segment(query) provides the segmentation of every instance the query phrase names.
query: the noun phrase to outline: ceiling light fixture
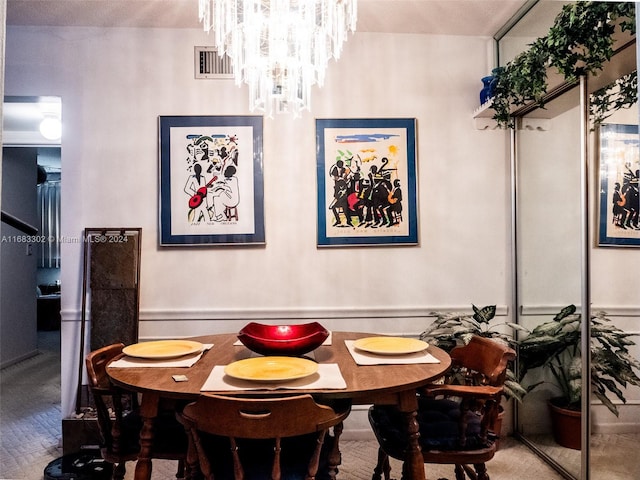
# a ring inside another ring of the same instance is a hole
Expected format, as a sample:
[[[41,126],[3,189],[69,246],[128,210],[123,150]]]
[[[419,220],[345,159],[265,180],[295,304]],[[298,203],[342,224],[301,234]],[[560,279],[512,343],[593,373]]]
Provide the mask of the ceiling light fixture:
[[[290,112],[296,117],[304,110],[310,110],[311,87],[315,84],[322,87],[328,60],[339,58],[348,33],[355,31],[357,12],[357,0],[199,0],[199,15],[205,31],[213,30],[216,48],[220,56],[227,54],[232,60],[236,85],[247,84],[249,88],[249,107],[251,111],[261,110],[271,117],[274,111],[279,113]]]
[[[39,127],[40,132],[43,137],[48,140],[59,140],[61,137],[61,130],[62,128],[60,119],[56,117],[52,116],[45,116],[45,118],[40,122]]]

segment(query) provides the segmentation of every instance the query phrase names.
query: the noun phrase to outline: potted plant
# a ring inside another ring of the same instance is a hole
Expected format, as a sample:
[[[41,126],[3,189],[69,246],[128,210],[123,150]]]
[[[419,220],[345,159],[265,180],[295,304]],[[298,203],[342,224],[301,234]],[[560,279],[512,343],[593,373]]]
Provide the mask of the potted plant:
[[[496,313],[496,306],[492,305],[479,308],[472,304],[473,315],[458,313],[431,312],[436,317],[435,321],[420,334],[420,338],[448,352],[457,346],[467,344],[474,335],[482,336],[507,345],[515,349],[517,341],[510,335],[503,332],[504,326],[508,326],[515,330],[521,327],[508,322],[490,324]],[[521,401],[522,397],[526,394],[526,390],[521,386],[512,368],[508,368],[504,388],[506,397]],[[491,430],[497,434],[501,431],[504,409],[500,405],[500,412],[496,421]],[[461,372],[452,371],[448,374],[454,383],[457,377],[462,377]]]
[[[564,411],[572,417],[574,425],[580,425],[580,411],[582,395],[581,330],[581,315],[575,314],[576,308],[573,304],[561,310],[553,319],[537,326],[518,342],[518,377],[522,382],[528,371],[537,368],[547,369],[562,394],[549,400],[552,413]],[[623,389],[630,385],[640,386],[640,361],[629,354],[628,347],[636,344],[628,338],[637,334],[625,332],[614,326],[604,312],[598,312],[591,317],[591,371],[590,382],[593,393],[614,415],[619,416],[618,409],[611,399],[612,394],[626,404]],[[580,430],[576,440],[572,440],[565,430],[554,427],[554,433],[559,444],[573,448],[580,449]],[[539,382],[527,387],[528,392],[545,382]]]
[[[420,334],[420,338],[448,352],[457,346],[468,343],[471,337],[476,335],[492,339],[516,349],[517,343],[513,336],[503,331],[502,326],[507,326],[513,329],[521,329],[518,325],[508,322],[490,324],[496,313],[496,306],[492,305],[479,308],[472,304],[473,316],[462,313],[431,312],[437,319]],[[507,397],[520,401],[526,393],[525,389],[521,386],[511,367],[507,371],[507,379],[504,386]]]
[[[580,74],[597,75],[614,54],[614,33],[618,31],[635,33],[635,6],[633,2],[592,2],[578,1],[565,5],[546,36],[537,39],[529,45],[529,49],[521,53],[504,66],[494,70],[494,87],[491,107],[494,111],[494,118],[500,127],[513,127],[512,108],[532,103],[543,107],[544,97],[548,90],[547,75],[548,69],[555,69],[565,81],[571,83],[576,82]],[[622,93],[631,93],[632,89],[623,85],[621,89]],[[625,108],[630,102],[624,101],[621,107],[614,106],[614,108]],[[633,79],[629,77],[627,85],[632,86]]]

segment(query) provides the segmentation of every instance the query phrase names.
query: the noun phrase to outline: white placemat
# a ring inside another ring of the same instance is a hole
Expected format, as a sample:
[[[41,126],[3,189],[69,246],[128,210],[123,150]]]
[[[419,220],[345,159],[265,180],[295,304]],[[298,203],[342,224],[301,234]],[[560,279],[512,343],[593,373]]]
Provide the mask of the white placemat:
[[[322,346],[331,345],[332,339],[332,333],[333,332],[329,331],[329,335],[325,341],[321,344]],[[241,341],[239,340],[237,340],[234,344],[234,346],[239,346],[243,345]]]
[[[281,389],[342,389],[346,388],[346,383],[337,364],[318,364],[318,371],[314,374],[307,377],[289,381],[279,382],[261,382],[237,379],[229,376],[224,373],[225,366],[221,365],[215,366],[207,379],[201,388],[201,391],[230,391],[264,389],[270,390]]]
[[[108,367],[123,368],[146,367],[161,367],[165,368],[178,367],[191,367],[199,360],[206,351],[213,347],[213,344],[203,344],[204,348],[203,351],[197,354],[188,356],[169,359],[164,359],[160,360],[156,359],[147,359],[128,356],[125,356],[111,363]]]
[[[357,365],[363,365],[399,364],[411,364],[440,363],[440,361],[432,355],[428,353],[428,349],[420,352],[400,355],[379,355],[358,350],[353,346],[354,340],[345,340],[345,344]]]

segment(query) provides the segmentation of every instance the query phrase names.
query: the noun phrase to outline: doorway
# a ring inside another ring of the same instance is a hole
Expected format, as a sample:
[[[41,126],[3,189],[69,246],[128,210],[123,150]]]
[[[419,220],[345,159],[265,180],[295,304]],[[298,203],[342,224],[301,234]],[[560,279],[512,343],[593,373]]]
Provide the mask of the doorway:
[[[3,262],[2,274],[1,325],[3,346],[0,366],[5,367],[38,353],[38,330],[60,330],[60,284],[59,277],[60,257],[58,244],[60,223],[61,165],[61,99],[57,97],[5,97],[3,107],[2,225],[3,244],[1,249]]]

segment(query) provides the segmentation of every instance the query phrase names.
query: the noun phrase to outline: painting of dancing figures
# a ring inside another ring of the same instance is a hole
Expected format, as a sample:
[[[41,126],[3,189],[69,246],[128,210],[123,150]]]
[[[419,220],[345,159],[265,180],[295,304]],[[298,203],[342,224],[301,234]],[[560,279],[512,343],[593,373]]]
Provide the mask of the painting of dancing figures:
[[[204,117],[160,117],[161,157],[161,244],[193,245],[246,243],[259,243],[264,241],[262,194],[262,117]]]
[[[190,224],[196,224],[203,222],[223,222],[237,221],[238,217],[237,211],[240,198],[237,177],[238,158],[237,139],[236,135],[221,134],[217,135],[187,135],[190,141],[187,145],[188,155],[186,159],[185,169],[188,176],[184,189],[185,194],[189,197],[187,214]]]
[[[405,244],[417,244],[415,119],[320,119],[316,122],[318,162],[318,246]]]
[[[602,124],[600,128],[600,209],[599,246],[640,246],[640,199],[639,194],[640,156],[637,125],[611,124]]]

